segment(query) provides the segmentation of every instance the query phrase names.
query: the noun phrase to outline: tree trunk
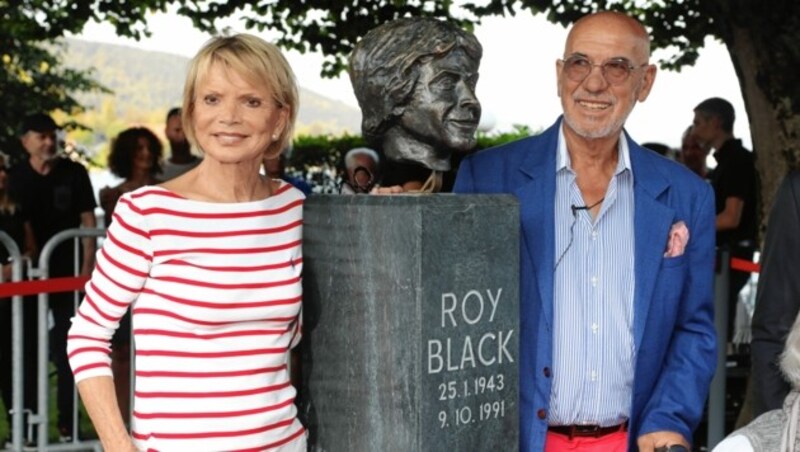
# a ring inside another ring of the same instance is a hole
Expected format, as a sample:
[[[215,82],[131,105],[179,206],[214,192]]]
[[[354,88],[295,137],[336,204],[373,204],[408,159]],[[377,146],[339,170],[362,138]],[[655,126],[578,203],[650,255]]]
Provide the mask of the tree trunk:
[[[800,18],[795,0],[777,0],[768,4],[747,0],[715,0],[713,4],[714,20],[728,49],[741,86],[743,97],[749,118],[757,170],[760,178],[761,224],[762,233],[772,206],[775,193],[780,183],[789,170],[800,168],[800,85],[797,80],[797,67],[800,62]]]

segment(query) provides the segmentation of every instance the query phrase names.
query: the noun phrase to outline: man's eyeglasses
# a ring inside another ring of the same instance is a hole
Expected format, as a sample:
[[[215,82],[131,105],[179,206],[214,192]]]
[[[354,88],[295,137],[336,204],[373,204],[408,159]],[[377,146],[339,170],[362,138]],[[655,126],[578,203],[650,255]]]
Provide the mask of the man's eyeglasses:
[[[353,171],[353,182],[348,181],[344,181],[343,184],[350,188],[355,193],[370,193],[376,182],[374,179],[373,175],[365,166],[358,166]]]
[[[579,55],[573,55],[561,61],[563,65],[563,71],[569,79],[575,82],[581,82],[586,79],[594,67],[600,67],[605,80],[612,85],[619,85],[627,81],[633,71],[646,67],[648,63],[637,66],[633,65],[630,61],[625,58],[613,58],[605,61],[601,64],[595,64],[586,57]]]

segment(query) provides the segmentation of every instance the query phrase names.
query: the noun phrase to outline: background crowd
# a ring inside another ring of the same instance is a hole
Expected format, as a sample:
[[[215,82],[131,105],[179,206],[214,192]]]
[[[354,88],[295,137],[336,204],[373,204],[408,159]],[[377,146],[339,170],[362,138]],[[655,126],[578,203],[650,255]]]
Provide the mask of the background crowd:
[[[188,183],[188,172],[210,174],[220,181],[226,175],[214,169],[227,158],[223,154],[193,152],[192,143],[183,129],[187,117],[198,113],[175,108],[166,113],[164,133],[170,149],[167,156],[158,135],[147,128],[132,126],[113,139],[108,169],[123,181],[112,187],[92,187],[87,169],[63,155],[56,135],[60,127],[48,114],[35,113],[23,119],[19,129],[20,143],[28,157],[9,169],[7,157],[0,160],[0,225],[16,242],[25,255],[34,259],[44,244],[58,232],[78,227],[93,228],[98,224],[95,211],[98,206],[102,207],[104,228],[114,224],[115,212],[123,204],[125,215],[141,214],[132,205],[137,196],[144,196],[153,185],[164,183],[175,193],[204,193],[200,183]],[[673,149],[657,143],[647,143],[643,146],[667,159],[682,163],[714,190],[716,247],[730,252],[732,256],[750,260],[758,248],[757,179],[753,156],[732,133],[736,113],[730,103],[721,98],[710,98],[697,103],[692,124],[681,133],[681,149]],[[296,106],[279,102],[269,153],[262,152],[249,160],[247,178],[262,181],[254,174],[267,175],[268,184],[255,183],[250,189],[276,195],[283,193],[285,186],[292,186],[307,196],[331,191],[302,171],[286,169],[289,138],[278,138],[291,131],[282,109]],[[71,298],[52,295],[49,303],[53,319],[50,356],[58,374],[58,428],[63,441],[75,434],[72,401],[73,376],[64,346],[74,311]],[[368,148],[354,148],[343,156],[337,191],[348,194],[367,194],[382,184],[382,168],[387,164],[376,151]],[[93,239],[83,239],[80,249],[62,245],[54,255],[50,268],[50,276],[89,275],[94,267],[95,244]],[[762,335],[754,334],[754,343],[771,334],[770,341],[781,349],[790,325],[776,331],[775,317],[786,319],[791,307],[772,308],[770,301],[763,301],[761,310],[772,309],[770,316],[756,314]],[[120,328],[114,336],[112,350],[114,375],[127,375],[130,356],[130,325],[121,314]],[[751,276],[747,272],[733,271],[729,280],[727,346],[733,351],[736,312],[740,291]],[[773,395],[767,402],[756,380],[753,415],[781,408],[789,386]],[[114,400],[124,415],[130,411],[129,383],[125,378],[114,378]],[[566,76],[579,85],[591,74],[592,68],[581,74],[578,61],[566,59]],[[581,206],[592,218],[602,213],[605,189],[597,192],[598,203]],[[763,377],[777,368],[774,356],[753,370],[754,377]],[[9,363],[11,328],[2,328],[3,339],[0,358]],[[8,371],[2,377],[4,402],[9,403],[11,366],[0,366]],[[246,70],[224,76],[234,80],[233,85],[249,83]],[[25,392],[25,407],[35,411],[35,394]],[[9,319],[10,303],[4,299],[0,304],[2,319]],[[29,362],[25,361],[26,381],[34,381]],[[214,77],[223,77],[213,71],[214,65],[203,67]],[[774,246],[765,253],[767,257],[780,254]],[[32,303],[26,303],[25,319],[31,318],[28,308]],[[771,226],[787,221],[771,218]],[[131,229],[124,221],[116,230]],[[9,277],[7,264],[3,273],[4,280]],[[621,83],[632,75],[630,67]],[[780,227],[775,227],[767,233],[776,234]],[[95,189],[99,189],[99,200],[94,197]],[[268,91],[282,86],[267,86]],[[210,143],[204,150],[215,149]],[[114,260],[103,256],[102,262]]]

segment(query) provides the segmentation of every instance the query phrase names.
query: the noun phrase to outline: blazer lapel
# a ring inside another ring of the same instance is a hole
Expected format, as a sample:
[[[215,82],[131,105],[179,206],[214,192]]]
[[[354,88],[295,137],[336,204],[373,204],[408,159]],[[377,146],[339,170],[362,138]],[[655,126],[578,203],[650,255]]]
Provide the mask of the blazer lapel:
[[[555,167],[558,135],[561,122],[559,118],[554,125],[541,134],[541,145],[530,149],[520,166],[521,176],[525,179],[514,192],[520,202],[522,230],[525,247],[533,266],[533,275],[520,275],[524,278],[536,277],[543,313],[549,327],[551,327],[552,320],[554,244]]]
[[[635,247],[634,333],[634,343],[637,349],[641,344],[647,317],[651,305],[654,301],[652,297],[666,245],[669,231],[677,213],[665,203],[670,183],[657,169],[654,161],[656,157],[634,143],[627,136],[634,179],[634,202],[635,206],[634,221]]]

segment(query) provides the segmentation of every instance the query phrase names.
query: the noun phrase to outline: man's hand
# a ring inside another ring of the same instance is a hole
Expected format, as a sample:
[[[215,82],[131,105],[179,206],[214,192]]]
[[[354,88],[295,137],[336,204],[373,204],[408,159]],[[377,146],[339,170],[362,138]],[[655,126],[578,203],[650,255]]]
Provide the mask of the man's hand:
[[[383,187],[376,184],[370,192],[370,194],[377,195],[390,195],[395,194],[404,193],[405,191],[403,187],[398,185],[393,186]]]
[[[675,432],[663,431],[658,431],[643,435],[638,438],[637,443],[640,452],[654,452],[659,447],[667,447],[675,445],[682,445],[688,450],[690,450],[690,446],[687,440],[681,435]]]

